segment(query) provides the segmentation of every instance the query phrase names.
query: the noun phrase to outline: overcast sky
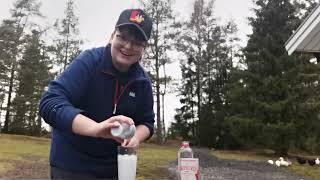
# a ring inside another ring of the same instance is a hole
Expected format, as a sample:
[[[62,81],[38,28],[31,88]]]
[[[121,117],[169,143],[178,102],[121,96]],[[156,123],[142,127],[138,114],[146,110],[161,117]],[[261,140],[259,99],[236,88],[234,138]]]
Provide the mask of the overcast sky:
[[[128,8],[134,8],[139,7],[137,0],[75,0],[76,7],[75,12],[79,18],[79,27],[81,36],[85,41],[83,48],[89,48],[93,47],[104,46],[109,38],[118,17],[122,10]],[[219,18],[221,23],[233,19],[238,26],[239,30],[238,34],[241,39],[241,45],[245,45],[247,39],[245,35],[251,33],[251,29],[248,25],[247,17],[252,16],[252,0],[216,0],[214,10],[216,18]],[[67,0],[41,0],[42,3],[41,12],[48,18],[44,21],[51,26],[55,19],[60,18],[64,15],[64,11]],[[173,9],[176,14],[176,17],[189,16],[192,12],[192,7],[194,0],[176,0]],[[172,119],[175,112],[174,109],[179,106],[178,100],[175,95],[168,95],[165,101],[167,102],[166,109],[166,126],[168,126],[168,122]],[[0,20],[1,20],[10,16],[9,9],[12,9],[14,0],[1,0],[0,9]],[[177,63],[168,67],[168,74],[176,74],[179,68]]]

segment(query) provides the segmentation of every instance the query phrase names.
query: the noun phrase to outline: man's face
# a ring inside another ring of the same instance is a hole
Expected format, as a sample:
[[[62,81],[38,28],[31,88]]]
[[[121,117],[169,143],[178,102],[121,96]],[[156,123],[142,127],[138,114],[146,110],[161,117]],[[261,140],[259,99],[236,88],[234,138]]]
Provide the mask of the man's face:
[[[129,29],[125,28],[121,29],[118,29],[113,33],[111,43],[111,49],[112,61],[114,65],[119,71],[124,72],[128,71],[129,67],[140,60],[144,51],[146,44],[146,42],[140,39],[135,36],[134,31],[130,31]]]

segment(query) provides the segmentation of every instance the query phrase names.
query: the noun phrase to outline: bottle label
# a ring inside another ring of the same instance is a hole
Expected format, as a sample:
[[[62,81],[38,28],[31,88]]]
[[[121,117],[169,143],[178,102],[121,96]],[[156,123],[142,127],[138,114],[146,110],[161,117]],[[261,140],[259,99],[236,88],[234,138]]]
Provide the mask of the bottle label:
[[[179,169],[180,179],[183,180],[199,180],[199,159],[197,158],[180,158],[180,164]]]

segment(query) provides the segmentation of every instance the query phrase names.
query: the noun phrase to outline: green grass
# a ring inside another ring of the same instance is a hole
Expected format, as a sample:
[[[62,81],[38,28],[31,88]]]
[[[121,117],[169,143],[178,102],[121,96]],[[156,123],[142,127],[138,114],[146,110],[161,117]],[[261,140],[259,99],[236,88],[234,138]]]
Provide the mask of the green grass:
[[[306,176],[313,180],[320,180],[320,171],[319,166],[309,166],[308,164],[302,165],[295,164],[292,166],[288,167],[288,170],[296,173],[299,174]]]
[[[267,164],[267,160],[271,159],[274,160],[278,159],[280,157],[275,156],[272,150],[262,150],[242,151],[222,151],[216,150],[218,151],[212,151],[211,153],[219,158],[224,159],[245,160],[258,160],[265,161]],[[298,164],[296,161],[297,160],[293,158],[289,160],[293,163],[291,166],[287,167],[280,167],[282,168],[286,168],[290,171],[307,177],[313,180],[320,180],[320,167],[319,165],[311,166],[307,163],[303,165]],[[304,154],[305,157],[312,158],[316,158],[316,156],[313,156]],[[292,156],[297,154],[290,154],[289,152],[289,157],[290,155]]]
[[[243,151],[228,151],[224,150],[224,151],[215,150],[215,151],[210,152],[214,155],[222,159],[226,159],[245,160],[267,160],[271,158],[273,159],[275,158],[279,158],[274,156],[272,151],[265,150],[261,150]]]
[[[161,146],[153,144],[143,144],[138,153],[138,160],[137,179],[141,180],[144,179],[166,179],[168,176],[168,170],[169,162],[173,161],[176,159],[177,153],[177,147],[167,146]]]
[[[1,144],[0,153],[0,177],[11,171],[15,171],[16,166],[22,167],[21,165],[37,163],[49,164],[45,162],[48,161],[48,157],[50,140],[49,139],[29,137],[29,136],[10,135],[4,134],[0,134],[0,146]]]
[[[50,139],[42,138],[37,138],[33,137],[16,135],[12,135],[0,134],[0,142],[1,146],[0,153],[0,157],[11,157],[11,159],[20,160],[21,160],[21,156],[31,154],[35,156],[46,157],[48,157]]]
[[[17,177],[48,177],[49,165],[48,159],[50,147],[50,139],[41,138],[37,138],[26,136],[14,135],[0,134],[0,178],[13,174]],[[141,145],[138,154],[138,160],[137,179],[143,180],[144,179],[164,179],[168,177],[167,170],[170,161],[176,160],[177,146],[161,146],[147,143]],[[37,166],[33,163],[39,164]],[[36,174],[40,172],[40,175]]]
[[[48,159],[50,146],[50,139],[29,137],[27,136],[12,135],[0,134],[0,178],[13,174],[18,177],[48,177],[49,167]],[[168,176],[168,169],[169,163],[175,160],[177,156],[178,147],[178,143],[171,142],[162,146],[151,143],[145,143],[141,145],[138,153],[137,180],[152,179],[166,179]],[[234,151],[220,151],[216,150],[211,152],[211,154],[223,159],[250,160],[256,160],[267,161],[269,158],[274,160],[280,157],[274,156],[272,151],[268,150],[235,151]],[[308,177],[315,180],[320,180],[320,166],[309,166],[308,164],[302,165],[296,163],[295,159],[291,159],[293,165],[287,168],[288,170]],[[307,156],[310,158],[316,156]]]

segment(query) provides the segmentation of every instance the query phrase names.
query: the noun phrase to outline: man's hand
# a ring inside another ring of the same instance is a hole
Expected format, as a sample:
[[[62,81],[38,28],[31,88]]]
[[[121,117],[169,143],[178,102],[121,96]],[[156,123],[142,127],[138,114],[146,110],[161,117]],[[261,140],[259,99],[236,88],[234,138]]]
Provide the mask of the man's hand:
[[[72,126],[72,130],[74,133],[86,136],[96,137],[105,138],[111,138],[119,142],[119,143],[123,143],[124,141],[123,139],[115,137],[111,135],[111,128],[116,127],[117,127],[122,123],[126,123],[130,125],[135,123],[134,122],[131,118],[122,115],[110,117],[110,118],[106,120],[99,123],[98,123],[87,117],[81,114],[78,114],[73,121]]]
[[[138,125],[137,127],[136,125],[136,130],[135,134],[131,139],[127,139],[123,141],[121,145],[124,146],[131,147],[135,147],[133,148],[138,149],[141,142],[142,142],[148,137],[150,133],[148,128],[144,125]]]
[[[127,139],[123,140],[122,144],[120,145],[122,146],[129,147],[133,147],[134,149],[138,149],[140,144],[140,142],[135,136],[130,139]]]
[[[112,136],[111,133],[111,128],[117,127],[121,124],[125,123],[129,125],[133,125],[134,123],[134,122],[131,118],[121,115],[117,115],[119,116],[114,116],[102,122],[98,123],[97,122],[96,133],[96,137],[107,138],[111,138],[119,142],[119,143],[123,143],[124,141],[123,139],[116,137]]]

